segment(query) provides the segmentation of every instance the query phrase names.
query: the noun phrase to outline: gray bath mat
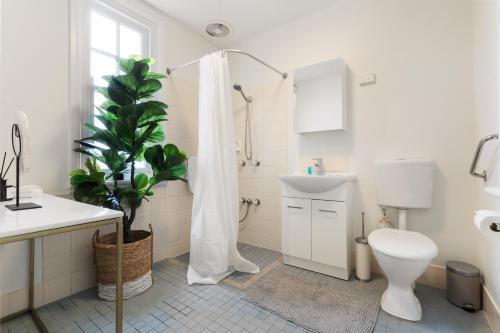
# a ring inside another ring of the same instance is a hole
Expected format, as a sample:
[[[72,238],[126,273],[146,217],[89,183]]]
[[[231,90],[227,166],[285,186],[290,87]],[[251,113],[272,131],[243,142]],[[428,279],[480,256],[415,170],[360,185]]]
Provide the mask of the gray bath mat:
[[[332,279],[321,274],[317,274],[287,266],[280,266],[270,272],[258,283],[250,288],[245,295],[244,299],[302,327],[315,332],[348,333],[368,333],[373,331],[379,309],[379,300],[369,296],[365,297],[356,292],[349,292],[349,287],[344,287],[357,282],[331,282]]]

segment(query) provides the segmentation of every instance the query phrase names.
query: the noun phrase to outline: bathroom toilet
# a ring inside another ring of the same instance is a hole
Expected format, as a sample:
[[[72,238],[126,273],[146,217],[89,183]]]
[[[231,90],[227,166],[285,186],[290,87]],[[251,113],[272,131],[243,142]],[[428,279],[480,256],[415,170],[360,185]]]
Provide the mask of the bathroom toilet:
[[[432,161],[424,160],[391,160],[387,161],[377,161],[375,165],[375,174],[377,197],[378,204],[383,207],[390,207],[399,208],[399,229],[384,228],[373,231],[367,239],[377,261],[387,277],[388,286],[381,299],[381,306],[384,311],[390,314],[406,320],[417,321],[422,318],[422,311],[420,303],[413,291],[413,286],[416,279],[423,274],[430,263],[438,254],[438,249],[435,243],[428,237],[420,233],[406,230],[406,221],[408,209],[421,208],[430,208],[432,204],[433,172],[434,165]]]
[[[368,240],[377,261],[386,275],[388,282],[388,287],[382,297],[381,306],[384,311],[393,315],[407,320],[416,321],[420,320],[422,316],[422,312],[420,303],[414,294],[412,286],[415,280],[422,275],[433,258],[437,256],[438,250],[434,242],[426,236],[416,232],[385,228],[374,231],[369,235]]]

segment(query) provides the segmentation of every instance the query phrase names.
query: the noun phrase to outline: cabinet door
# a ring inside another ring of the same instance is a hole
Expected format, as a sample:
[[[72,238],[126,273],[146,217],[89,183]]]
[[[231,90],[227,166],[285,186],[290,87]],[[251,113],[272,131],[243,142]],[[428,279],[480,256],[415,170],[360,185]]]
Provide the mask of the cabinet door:
[[[282,250],[283,254],[305,259],[311,260],[311,199],[287,198],[282,198]]]
[[[347,230],[346,203],[340,202],[316,200],[312,200],[312,261],[343,268],[347,267]]]

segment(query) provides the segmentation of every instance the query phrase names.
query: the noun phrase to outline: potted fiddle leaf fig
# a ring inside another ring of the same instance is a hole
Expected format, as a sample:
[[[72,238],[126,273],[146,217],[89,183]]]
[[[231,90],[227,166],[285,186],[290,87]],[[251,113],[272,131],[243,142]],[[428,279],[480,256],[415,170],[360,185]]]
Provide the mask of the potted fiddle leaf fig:
[[[69,175],[74,197],[78,201],[122,211],[124,213],[123,224],[124,243],[123,250],[123,298],[130,298],[147,290],[152,284],[152,230],[133,230],[132,226],[142,202],[153,195],[152,186],[164,181],[184,180],[186,155],[173,144],[161,145],[165,138],[161,123],[167,120],[167,105],[162,102],[154,100],[154,94],[162,88],[161,80],[164,75],[150,71],[151,58],[118,59],[119,66],[123,74],[104,77],[108,85],[97,90],[107,99],[97,108],[95,124],[85,124],[91,134],[87,137],[74,141],[79,145],[74,151],[88,156],[84,169],[73,170]],[[98,297],[107,300],[114,300],[116,287],[115,282],[115,267],[116,233],[100,236],[97,230],[93,238],[96,259],[98,290]],[[152,173],[137,172],[137,164],[141,160],[150,165]],[[122,181],[124,173],[130,175]]]

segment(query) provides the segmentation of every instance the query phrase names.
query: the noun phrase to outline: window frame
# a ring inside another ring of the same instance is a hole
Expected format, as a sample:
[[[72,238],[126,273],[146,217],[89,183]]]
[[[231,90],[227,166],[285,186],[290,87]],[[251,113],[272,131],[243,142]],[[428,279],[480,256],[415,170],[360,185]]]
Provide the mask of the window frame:
[[[90,16],[93,9],[102,14],[111,18],[134,30],[136,25],[148,31],[147,40],[143,39],[143,49],[147,51],[145,56],[154,57],[156,61],[151,70],[163,72],[162,49],[160,45],[166,31],[166,15],[146,4],[135,0],[80,0],[70,2],[70,88],[69,109],[71,121],[71,140],[78,139],[89,135],[89,131],[85,128],[84,123],[93,120],[93,92],[94,87],[91,77],[90,56],[93,49],[90,44]],[[72,169],[82,167],[86,159],[82,154],[77,154],[73,150],[77,145],[72,146],[70,165]],[[165,99],[165,94],[163,90],[155,97],[161,100]],[[137,171],[151,173],[149,166]],[[144,48],[144,43],[149,43],[148,47]],[[119,48],[119,41],[116,42]]]

